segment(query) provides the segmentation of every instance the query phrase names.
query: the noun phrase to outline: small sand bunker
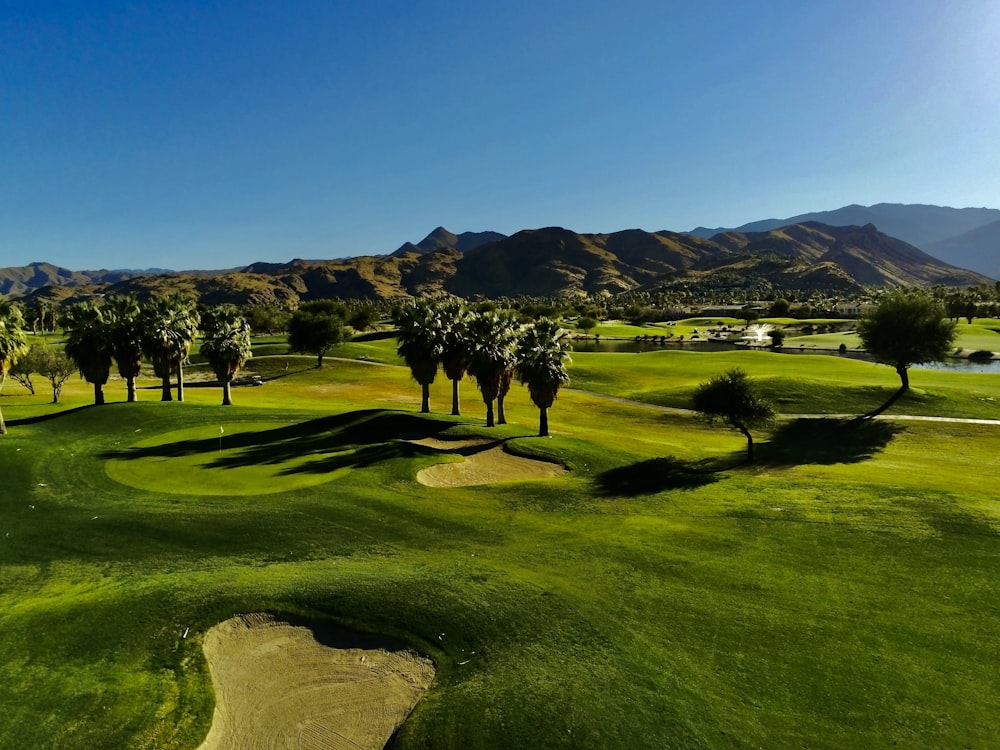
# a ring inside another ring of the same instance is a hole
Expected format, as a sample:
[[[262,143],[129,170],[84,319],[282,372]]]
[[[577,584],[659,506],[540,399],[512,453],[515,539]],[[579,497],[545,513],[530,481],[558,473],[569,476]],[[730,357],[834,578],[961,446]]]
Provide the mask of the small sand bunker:
[[[432,661],[408,651],[388,651],[383,649],[331,648],[318,643],[310,629],[276,621],[265,615],[244,615],[226,621],[210,629],[203,639],[217,702],[210,731],[199,750],[281,750],[383,748],[429,687],[435,675]]]
[[[454,487],[479,485],[507,481],[550,478],[567,474],[566,469],[556,464],[506,453],[502,443],[483,439],[475,439],[456,441],[444,441],[428,438],[413,442],[447,452],[460,452],[464,457],[464,461],[439,464],[420,470],[417,475],[417,480],[424,485],[435,487]]]

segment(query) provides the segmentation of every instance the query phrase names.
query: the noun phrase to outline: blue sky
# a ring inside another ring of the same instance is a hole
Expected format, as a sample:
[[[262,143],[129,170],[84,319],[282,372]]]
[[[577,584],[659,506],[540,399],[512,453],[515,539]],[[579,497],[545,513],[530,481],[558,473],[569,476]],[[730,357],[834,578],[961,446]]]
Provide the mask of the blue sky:
[[[561,226],[582,232],[724,226],[858,203],[895,202],[1000,207],[1000,5],[995,0],[765,1],[655,1],[355,2],[296,0],[288,2],[0,1],[0,267],[46,261],[73,268],[221,268],[268,261],[384,253],[441,225],[455,232]]]

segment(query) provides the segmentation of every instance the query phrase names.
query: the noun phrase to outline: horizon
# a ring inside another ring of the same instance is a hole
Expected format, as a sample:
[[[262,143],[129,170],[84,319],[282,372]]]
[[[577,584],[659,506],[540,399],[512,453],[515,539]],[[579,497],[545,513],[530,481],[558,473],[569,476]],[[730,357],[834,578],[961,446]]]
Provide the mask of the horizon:
[[[946,7],[930,2],[777,2],[764,13],[724,3],[628,1],[613,8],[588,0],[566,12],[560,3],[513,4],[492,8],[391,3],[348,9],[310,0],[289,7],[264,1],[248,7],[183,1],[158,10],[95,0],[9,11],[0,32],[6,54],[0,61],[0,149],[6,177],[0,191],[0,268],[43,262],[75,270],[228,268],[300,258],[330,259],[387,253],[441,225],[456,233],[562,226],[586,234],[636,228],[685,232],[878,202],[993,208],[1000,153],[994,134],[1000,129],[1000,6],[981,0]]]
[[[459,236],[465,232],[478,233],[493,231],[489,229],[454,231],[442,225],[437,225],[417,239],[405,240],[392,249],[374,253],[367,253],[360,255],[343,255],[326,258],[320,257],[309,258],[298,256],[281,260],[250,260],[225,267],[207,266],[176,268],[154,266],[148,267],[127,267],[87,266],[71,267],[45,260],[36,260],[16,266],[0,266],[0,269],[14,267],[28,267],[38,265],[50,265],[74,272],[115,271],[133,271],[174,273],[239,270],[259,263],[288,264],[296,261],[315,262],[322,262],[366,256],[388,256],[407,243],[417,244],[440,228]],[[989,206],[938,206],[934,204],[904,204],[881,202],[867,206],[859,204],[848,204],[831,209],[820,210],[838,210],[855,206],[869,208],[880,205],[919,205],[961,210],[974,209],[1000,210]],[[719,229],[724,232],[725,227],[693,227],[692,230],[641,230],[650,232],[671,231],[688,234],[697,229]],[[610,234],[621,231],[627,231],[641,228],[627,227],[606,232],[590,232],[584,234]],[[509,237],[521,231],[535,231],[550,227],[524,227],[506,236]],[[763,219],[755,219],[745,223],[754,223],[760,221],[784,221],[782,217],[768,217]],[[577,231],[570,227],[557,227],[571,231]]]

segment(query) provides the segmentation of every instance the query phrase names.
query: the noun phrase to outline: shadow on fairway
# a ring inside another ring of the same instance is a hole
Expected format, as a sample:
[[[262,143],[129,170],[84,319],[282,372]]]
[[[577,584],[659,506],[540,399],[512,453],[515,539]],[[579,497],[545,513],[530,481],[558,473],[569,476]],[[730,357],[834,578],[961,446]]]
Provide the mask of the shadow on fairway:
[[[219,454],[219,436],[196,440],[182,440],[151,446],[143,446],[105,452],[99,455],[103,459],[134,460],[152,458],[173,458],[202,454],[208,459],[205,468],[227,469],[258,465],[279,465],[309,455],[316,455],[316,460],[285,469],[282,473],[325,473],[344,467],[363,467],[392,458],[432,455],[438,452],[406,441],[434,437],[454,426],[454,422],[434,420],[409,413],[378,410],[361,410],[271,429],[237,432],[225,436],[225,453]]]
[[[852,419],[812,418],[798,419],[783,425],[774,432],[771,439],[758,445],[754,462],[757,465],[778,467],[805,464],[825,464],[854,463],[870,459],[885,448],[898,433],[904,432],[906,428],[892,422]]]
[[[652,459],[605,471],[595,479],[601,493],[608,496],[634,496],[652,494],[667,490],[684,489],[694,489],[718,481],[720,468],[713,462],[689,462],[671,456]]]

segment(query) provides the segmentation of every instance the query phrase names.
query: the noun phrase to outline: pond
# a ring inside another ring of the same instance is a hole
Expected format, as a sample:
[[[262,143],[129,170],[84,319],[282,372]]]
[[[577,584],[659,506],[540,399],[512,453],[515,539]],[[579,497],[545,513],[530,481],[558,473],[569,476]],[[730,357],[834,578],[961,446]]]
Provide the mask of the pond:
[[[637,353],[666,350],[709,351],[730,351],[740,349],[747,349],[746,345],[712,339],[677,340],[613,338],[587,339],[578,338],[573,340],[573,351],[595,353]],[[972,360],[960,357],[950,357],[946,361],[916,365],[912,369],[950,370],[973,373],[1000,373],[1000,359],[982,360]],[[838,356],[870,362],[875,361],[865,351],[849,350],[842,354],[837,350],[799,347],[793,345],[780,349],[781,353],[791,355],[804,354]]]

